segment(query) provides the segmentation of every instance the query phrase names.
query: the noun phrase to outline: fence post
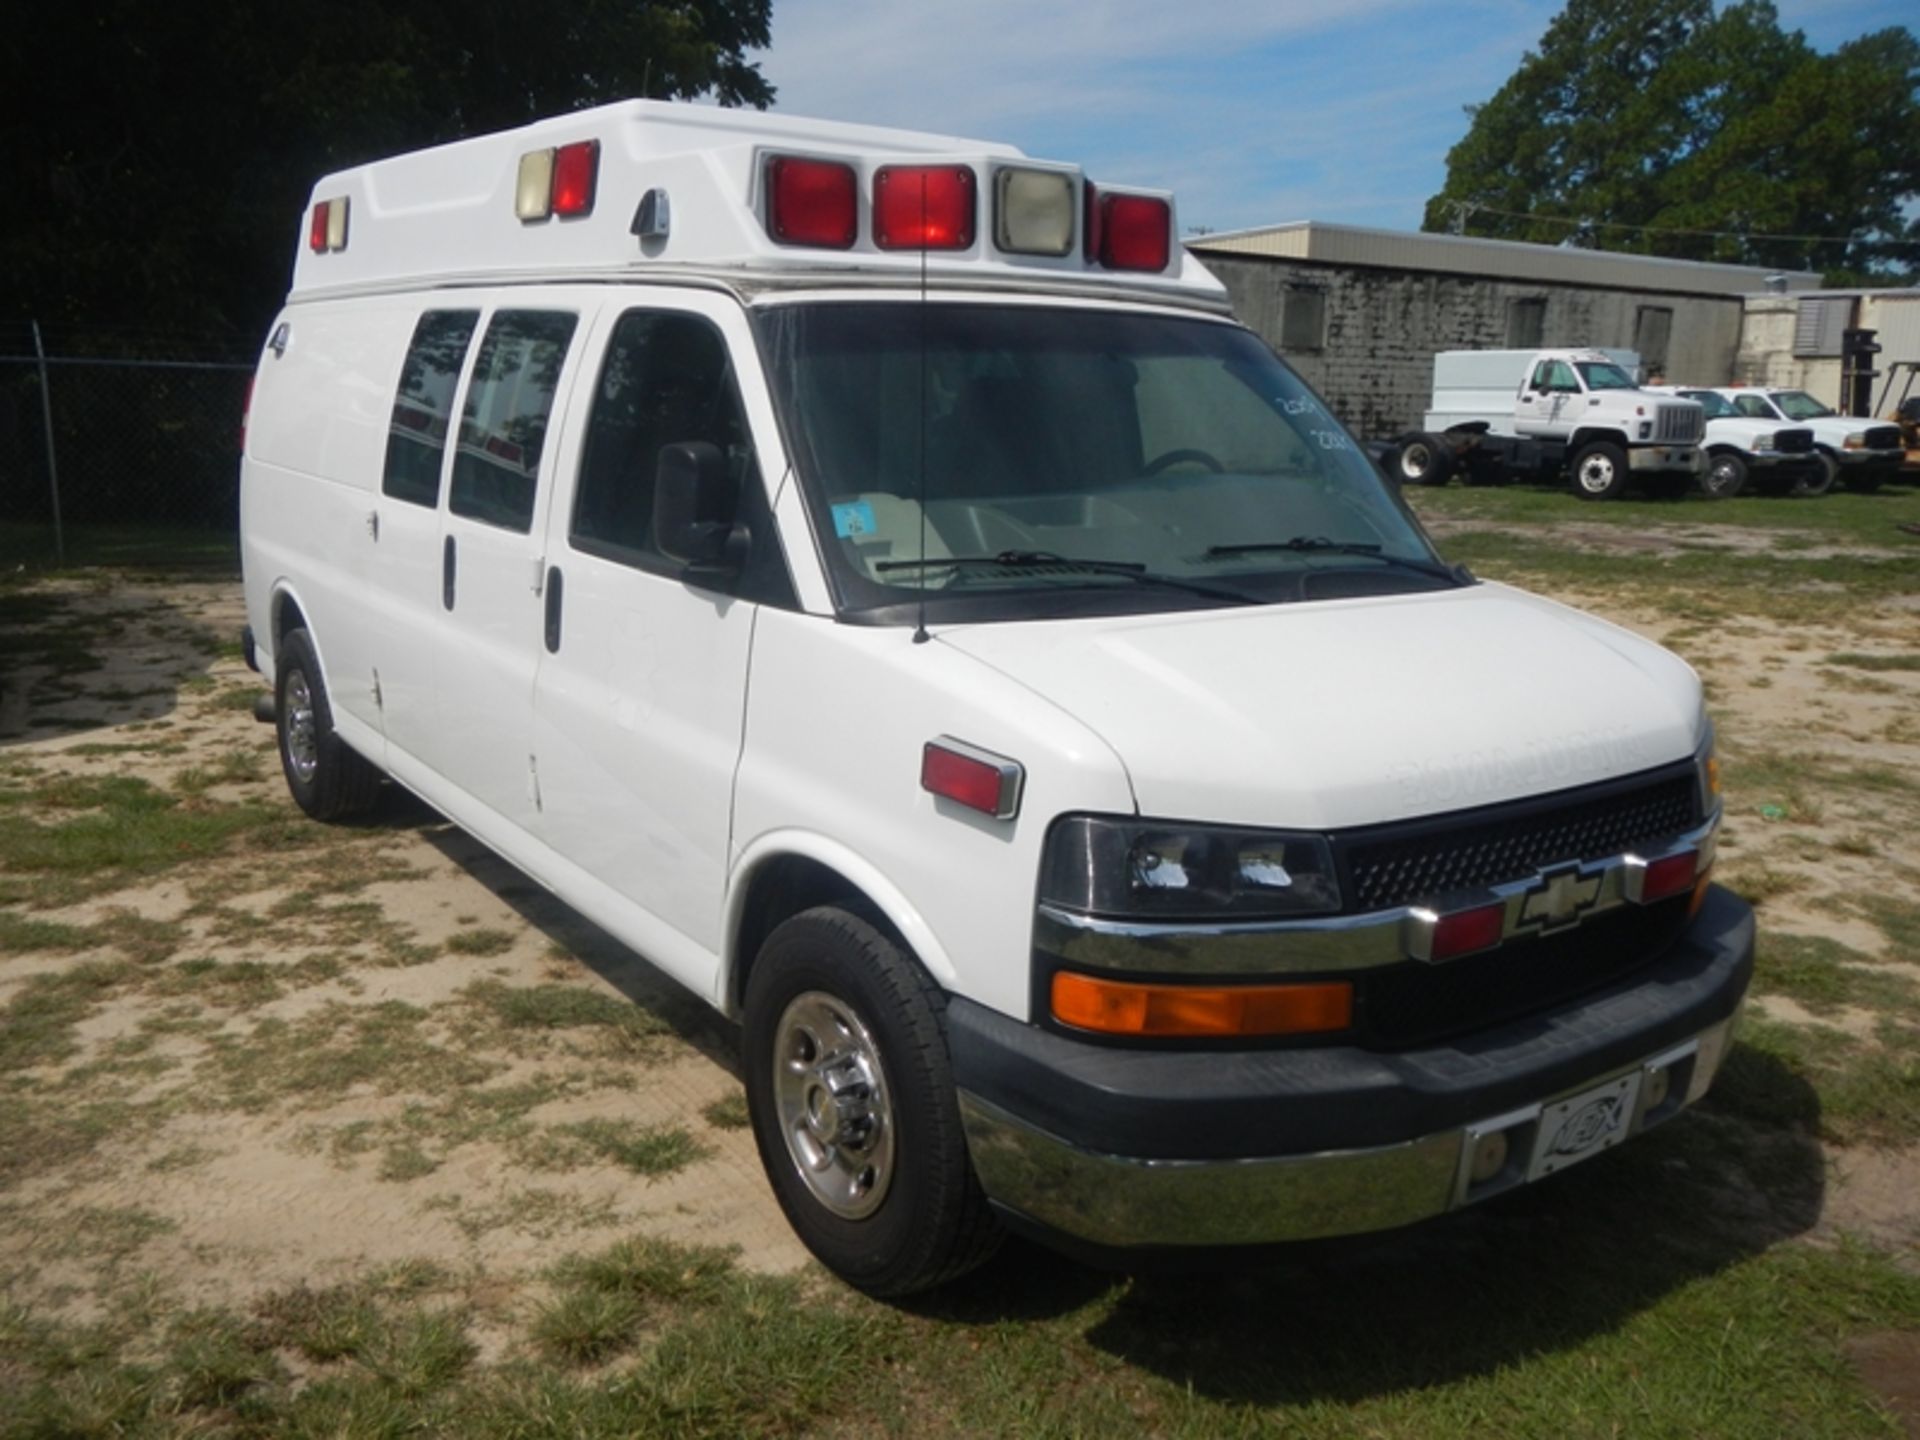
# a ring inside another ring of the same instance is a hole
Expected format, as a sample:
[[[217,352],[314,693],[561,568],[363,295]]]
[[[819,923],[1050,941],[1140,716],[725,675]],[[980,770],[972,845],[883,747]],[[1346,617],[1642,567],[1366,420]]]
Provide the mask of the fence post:
[[[51,412],[49,376],[39,323],[35,319],[31,324],[38,367],[51,495],[56,557],[56,564],[62,569],[65,565],[64,542],[57,468],[55,434]]]

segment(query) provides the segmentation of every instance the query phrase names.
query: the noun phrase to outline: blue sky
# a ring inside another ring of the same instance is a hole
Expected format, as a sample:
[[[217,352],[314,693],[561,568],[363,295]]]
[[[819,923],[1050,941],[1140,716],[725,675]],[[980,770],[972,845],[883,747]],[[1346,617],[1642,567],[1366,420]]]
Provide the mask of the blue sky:
[[[824,0],[773,0],[771,48],[757,58],[778,91],[777,110],[1010,141],[1035,156],[1081,164],[1098,180],[1173,188],[1183,226],[1222,230],[1304,219],[1417,229],[1425,200],[1443,184],[1446,152],[1466,131],[1464,106],[1489,98],[1540,39],[1563,0],[1451,0],[1445,4],[1352,0],[1333,5],[1291,0]],[[1876,29],[1912,23],[1912,0],[1778,0],[1783,27],[1801,29],[1821,51]]]

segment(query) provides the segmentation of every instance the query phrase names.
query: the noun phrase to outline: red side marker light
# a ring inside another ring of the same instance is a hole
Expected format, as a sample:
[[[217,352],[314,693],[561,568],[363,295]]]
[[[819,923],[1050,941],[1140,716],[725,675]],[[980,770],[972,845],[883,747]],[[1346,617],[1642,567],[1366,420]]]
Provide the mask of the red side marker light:
[[[858,215],[856,175],[852,166],[842,163],[779,155],[769,162],[767,174],[768,202],[767,226],[769,235],[780,244],[849,250],[856,240]]]
[[[997,819],[1010,819],[1017,815],[1025,769],[1016,761],[944,736],[924,745],[921,770],[922,789]]]
[[[1100,231],[1098,249],[1101,264],[1109,269],[1148,272],[1165,271],[1171,252],[1171,206],[1164,198],[1110,194],[1099,197]]]
[[[318,201],[312,208],[309,232],[309,246],[314,253],[324,253],[328,247],[329,215],[330,201]]]
[[[593,209],[597,186],[597,174],[600,145],[596,139],[560,146],[555,153],[552,176],[551,207],[554,214],[561,217],[577,217],[589,215]]]
[[[874,240],[881,249],[963,250],[972,247],[975,232],[976,182],[971,166],[881,166],[874,179]]]

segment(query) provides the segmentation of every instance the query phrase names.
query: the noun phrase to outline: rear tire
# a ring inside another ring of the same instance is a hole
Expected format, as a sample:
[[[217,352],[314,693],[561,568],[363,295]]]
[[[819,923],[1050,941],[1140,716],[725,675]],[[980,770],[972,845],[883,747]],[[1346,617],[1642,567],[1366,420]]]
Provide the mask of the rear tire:
[[[1396,463],[1402,483],[1432,486],[1444,485],[1452,472],[1454,457],[1451,449],[1441,438],[1426,432],[1410,432],[1399,441],[1399,454]]]
[[[1626,454],[1619,446],[1609,442],[1590,442],[1576,451],[1568,468],[1575,495],[1586,500],[1606,500],[1618,498],[1627,490],[1630,473]]]
[[[1745,489],[1750,472],[1744,460],[1734,452],[1723,452],[1710,455],[1708,467],[1700,476],[1699,487],[1702,494],[1712,499],[1728,499],[1738,495]]]
[[[913,958],[866,918],[826,905],[803,912],[774,929],[749,972],[745,1004],[745,1079],[756,1144],[776,1197],[799,1238],[822,1263],[852,1286],[877,1297],[901,1296],[942,1284],[983,1263],[997,1247],[1001,1235],[971,1166],[948,1058],[944,994]]]
[[[275,689],[277,741],[283,770],[292,798],[309,817],[322,821],[339,820],[367,810],[377,798],[381,772],[337,736],[316,652],[309,633],[301,627],[286,632],[277,648]]]

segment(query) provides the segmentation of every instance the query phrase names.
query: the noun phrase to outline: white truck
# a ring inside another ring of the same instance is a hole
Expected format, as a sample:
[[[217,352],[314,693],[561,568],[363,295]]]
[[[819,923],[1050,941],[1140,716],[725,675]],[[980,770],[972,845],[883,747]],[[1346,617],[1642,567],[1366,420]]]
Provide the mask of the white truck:
[[[1837,481],[1858,492],[1871,492],[1898,476],[1906,455],[1899,426],[1893,422],[1843,416],[1800,389],[1750,386],[1727,386],[1717,390],[1741,415],[1781,425],[1799,425],[1811,429],[1824,475],[1818,491],[1825,491]]]
[[[1677,386],[1649,386],[1651,393],[1669,394],[1701,404],[1706,417],[1705,445],[1709,464],[1699,480],[1702,492],[1711,498],[1731,498],[1749,490],[1807,496],[1822,494],[1832,485],[1810,429],[1744,415],[1715,390]]]
[[[1608,623],[1449,566],[1326,405],[1228,310],[1224,290],[1181,246],[1173,200],[977,140],[682,105],[631,101],[329,175],[314,188],[286,303],[258,360],[240,479],[248,655],[272,679],[281,763],[293,800],[318,820],[366,810],[389,781],[409,789],[742,1026],[741,1073],[768,1182],[801,1239],[837,1274],[878,1295],[932,1286],[981,1260],[1008,1226],[1104,1254],[1249,1245],[1401,1226],[1555,1174],[1669,1119],[1703,1096],[1726,1055],[1753,961],[1752,912],[1709,880],[1722,808],[1700,678],[1677,656]]]
[[[1480,484],[1509,479],[1564,477],[1580,499],[1617,499],[1636,480],[1671,490],[1691,486],[1705,470],[1704,415],[1698,403],[1654,395],[1637,387],[1638,357],[1629,352],[1592,350],[1443,351],[1435,356],[1432,401],[1421,430],[1403,434],[1389,452],[1389,467],[1407,484],[1442,484],[1458,469]]]

